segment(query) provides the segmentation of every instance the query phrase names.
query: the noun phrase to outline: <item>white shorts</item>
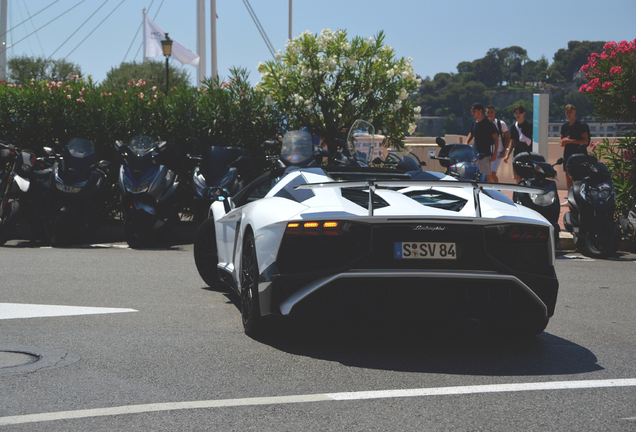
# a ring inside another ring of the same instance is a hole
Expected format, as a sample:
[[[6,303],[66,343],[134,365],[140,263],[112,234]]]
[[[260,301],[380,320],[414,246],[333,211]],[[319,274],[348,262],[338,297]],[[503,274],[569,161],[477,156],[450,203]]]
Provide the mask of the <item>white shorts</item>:
[[[491,156],[486,156],[482,159],[477,161],[477,163],[480,173],[488,175],[492,175],[491,162]]]
[[[496,160],[493,163],[492,161],[491,168],[492,172],[497,172],[500,165],[503,159],[498,156]]]

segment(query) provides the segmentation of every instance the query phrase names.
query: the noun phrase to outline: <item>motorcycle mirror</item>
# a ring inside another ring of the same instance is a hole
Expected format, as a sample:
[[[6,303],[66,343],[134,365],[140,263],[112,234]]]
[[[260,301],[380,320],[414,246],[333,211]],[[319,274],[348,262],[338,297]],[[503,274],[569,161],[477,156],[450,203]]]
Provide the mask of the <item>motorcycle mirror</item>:
[[[54,150],[52,148],[48,147],[43,147],[44,152],[49,156],[54,156],[55,154]]]
[[[444,139],[440,137],[436,137],[436,143],[439,147],[443,147],[442,148],[446,146],[446,143]]]
[[[98,162],[98,167],[101,168],[108,168],[111,164],[112,163],[106,160],[102,160]]]
[[[421,161],[420,164],[421,168],[422,167],[428,166],[427,165],[426,161]]]
[[[277,142],[273,140],[267,140],[262,143],[262,147],[266,148],[264,149],[275,150],[277,146]]]
[[[336,145],[337,148],[346,148],[346,143],[344,140],[337,138],[334,141]]]
[[[116,150],[121,151],[123,149],[124,145],[124,143],[120,140],[116,140],[114,145],[115,145]]]
[[[555,165],[562,165],[564,163],[564,159],[562,157],[560,158],[556,161]]]

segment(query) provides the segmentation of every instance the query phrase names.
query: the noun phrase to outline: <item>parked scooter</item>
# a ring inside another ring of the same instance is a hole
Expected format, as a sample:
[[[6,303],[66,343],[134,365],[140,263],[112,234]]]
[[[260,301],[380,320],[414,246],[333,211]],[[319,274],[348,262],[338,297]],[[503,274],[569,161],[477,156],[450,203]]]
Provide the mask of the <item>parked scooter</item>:
[[[485,157],[483,154],[477,153],[473,146],[465,144],[447,144],[443,138],[437,136],[436,141],[437,145],[441,148],[437,156],[431,158],[439,161],[441,166],[447,169],[445,174],[459,179],[482,181],[486,181],[486,175],[480,172],[477,163],[477,161]]]
[[[61,153],[55,153],[52,149],[45,147],[45,152],[55,160],[48,189],[46,193],[45,226],[51,246],[58,246],[68,243],[78,236],[86,233],[96,228],[103,208],[103,195],[107,185],[107,176],[110,166],[110,162],[104,160],[96,162],[96,154],[93,142],[83,138],[73,138],[62,149]]]
[[[210,205],[216,200],[223,189],[227,196],[232,196],[245,185],[241,174],[246,170],[250,157],[249,152],[245,149],[237,147],[221,147],[213,146],[204,150],[201,155],[186,155],[191,160],[200,164],[193,169],[193,186],[194,192],[193,209],[195,226],[199,226],[207,218]]]
[[[563,158],[561,158],[553,165],[545,161],[543,155],[533,152],[522,152],[515,156],[513,162],[513,168],[516,174],[524,180],[519,181],[519,185],[536,187],[547,191],[542,194],[513,193],[513,201],[536,211],[546,218],[554,226],[555,246],[558,242],[560,229],[559,224],[560,206],[556,184],[557,172],[554,168],[554,166],[563,164]]]
[[[568,192],[568,200],[569,212],[564,215],[564,225],[567,230],[572,233],[575,244],[583,253],[593,257],[604,258],[612,255],[619,249],[621,238],[621,231],[619,226],[613,219],[616,196],[611,176],[604,164],[598,162],[595,156],[588,154],[576,154],[569,157],[566,167],[568,173],[574,182],[572,187]]]
[[[115,144],[115,148],[123,159],[119,174],[120,200],[123,212],[125,237],[129,246],[135,248],[144,246],[151,240],[154,233],[164,231],[175,224],[179,219],[180,205],[176,191],[179,184],[178,177],[176,170],[180,163],[179,152],[176,143],[157,140],[148,136],[136,136],[131,139],[128,145],[118,140]]]

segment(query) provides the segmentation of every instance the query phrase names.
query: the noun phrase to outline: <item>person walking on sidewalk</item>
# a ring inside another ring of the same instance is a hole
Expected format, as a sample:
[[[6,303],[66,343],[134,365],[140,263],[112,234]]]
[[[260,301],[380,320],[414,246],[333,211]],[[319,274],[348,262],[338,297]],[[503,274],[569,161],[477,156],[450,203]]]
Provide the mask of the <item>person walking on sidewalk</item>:
[[[498,139],[495,145],[496,147],[494,151],[498,157],[492,162],[491,170],[492,174],[491,173],[492,181],[498,183],[499,180],[496,174],[510,142],[510,135],[506,123],[500,120],[495,117],[496,113],[494,105],[488,105],[486,108],[486,114],[489,120],[497,127],[498,133]]]
[[[514,108],[513,112],[517,120],[510,131],[510,144],[503,160],[507,164],[511,152],[513,153],[513,157],[522,152],[532,152],[532,143],[533,127],[525,118],[525,109],[522,105],[518,105]],[[513,171],[514,178],[517,182],[522,179]]]
[[[492,174],[491,163],[496,159],[497,154],[491,150],[493,149],[498,137],[496,126],[484,115],[484,106],[480,103],[474,103],[471,109],[471,114],[475,120],[471,125],[471,129],[467,141],[467,145],[474,138],[475,142],[474,146],[478,153],[485,155],[482,159],[477,161],[479,172],[487,174],[487,181],[492,182]]]
[[[567,189],[569,190],[573,185],[573,182],[567,171],[566,167],[568,158],[574,154],[586,153],[586,149],[589,143],[589,134],[585,124],[576,119],[576,108],[571,104],[565,105],[565,114],[568,120],[561,126],[561,134],[560,145],[564,148],[563,159],[563,167],[565,172]]]

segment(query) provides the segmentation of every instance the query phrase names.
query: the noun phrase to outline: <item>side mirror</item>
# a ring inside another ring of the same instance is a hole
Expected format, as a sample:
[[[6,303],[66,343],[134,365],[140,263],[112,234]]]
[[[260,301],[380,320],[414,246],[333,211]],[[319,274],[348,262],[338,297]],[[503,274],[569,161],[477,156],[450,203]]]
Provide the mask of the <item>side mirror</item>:
[[[436,143],[439,147],[443,147],[442,148],[446,146],[446,143],[444,139],[440,137],[436,137]]]
[[[337,138],[334,141],[336,145],[337,148],[341,148],[343,149],[347,147],[346,143],[344,140]]]
[[[267,150],[276,150],[276,149],[278,145],[276,141],[272,140],[267,140],[262,143],[262,147],[263,147]]]
[[[49,147],[43,147],[44,152],[49,156],[55,156],[55,153],[53,149]]]
[[[121,152],[124,146],[124,143],[120,140],[116,140],[114,145],[116,150],[119,152]]]
[[[562,165],[564,163],[564,159],[562,157],[560,158],[556,161],[555,165]]]
[[[422,167],[428,166],[427,165],[426,161],[421,161],[420,164],[421,168]]]

